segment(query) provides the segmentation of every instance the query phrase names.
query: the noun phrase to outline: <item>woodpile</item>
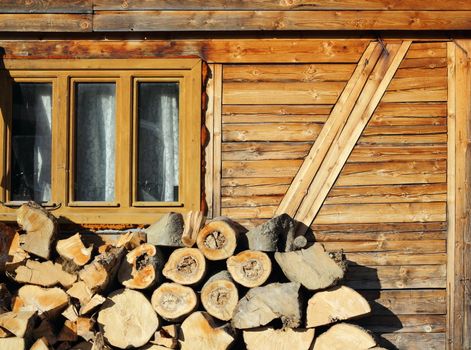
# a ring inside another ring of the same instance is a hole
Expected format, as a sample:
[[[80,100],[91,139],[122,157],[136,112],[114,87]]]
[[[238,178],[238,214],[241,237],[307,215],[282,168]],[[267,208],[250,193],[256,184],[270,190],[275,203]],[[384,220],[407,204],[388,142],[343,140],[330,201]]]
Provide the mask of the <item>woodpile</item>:
[[[146,229],[146,235],[136,231],[129,231],[113,241],[103,239],[104,244],[90,245],[82,234],[67,235],[61,232],[53,216],[37,204],[29,203],[18,209],[18,233],[7,226],[1,226],[3,241],[0,258],[4,283],[0,283],[0,348],[20,350],[75,349],[155,349],[223,350],[232,348],[253,350],[368,349],[378,346],[373,337],[361,327],[346,321],[369,314],[371,310],[367,301],[356,291],[340,284],[347,268],[341,253],[331,257],[319,243],[311,243],[303,236],[296,235],[296,223],[287,215],[280,215],[247,232],[244,228],[228,218],[221,217],[205,223],[203,214],[191,212],[185,215],[170,213]]]

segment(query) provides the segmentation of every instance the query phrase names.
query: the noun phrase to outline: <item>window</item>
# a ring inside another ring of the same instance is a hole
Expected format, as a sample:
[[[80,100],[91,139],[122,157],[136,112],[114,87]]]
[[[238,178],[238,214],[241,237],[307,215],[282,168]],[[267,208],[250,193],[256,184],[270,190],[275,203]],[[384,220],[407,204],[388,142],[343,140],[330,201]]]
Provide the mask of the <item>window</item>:
[[[33,200],[47,207],[56,207],[54,214],[78,223],[152,223],[161,212],[200,209],[200,179],[201,79],[201,61],[197,59],[162,60],[158,59],[125,60],[103,59],[51,60],[5,60],[0,82],[0,132],[3,136],[0,155],[1,199],[4,204],[0,209],[0,220],[15,220],[15,209],[25,201]]]

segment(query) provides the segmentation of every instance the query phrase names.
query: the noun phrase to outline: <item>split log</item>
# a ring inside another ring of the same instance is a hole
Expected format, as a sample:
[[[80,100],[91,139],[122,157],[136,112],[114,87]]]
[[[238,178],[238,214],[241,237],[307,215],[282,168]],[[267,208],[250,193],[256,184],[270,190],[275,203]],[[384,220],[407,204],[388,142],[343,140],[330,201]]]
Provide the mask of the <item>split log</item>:
[[[192,288],[175,283],[164,283],[153,292],[151,300],[152,306],[157,313],[159,315],[165,319],[171,321],[176,321],[180,320],[195,310],[198,305],[197,297]]]
[[[180,248],[173,251],[169,257],[162,271],[163,275],[174,282],[186,285],[194,285],[201,281],[206,272],[206,263],[205,258],[201,251],[195,248]]]
[[[11,295],[7,287],[4,283],[0,283],[0,314],[10,311],[11,305]]]
[[[76,329],[77,335],[81,337],[87,341],[89,341],[95,338],[95,333],[93,330],[95,323],[95,322],[92,318],[84,317],[79,317],[76,321]]]
[[[227,267],[233,279],[238,283],[246,287],[251,288],[260,286],[266,282],[271,273],[272,269],[271,261],[267,254],[260,251],[247,250],[227,259]]]
[[[52,287],[59,284],[68,289],[77,280],[77,276],[66,272],[62,269],[62,265],[50,261],[42,262],[31,260],[27,260],[25,265],[18,266],[14,272],[13,279],[19,283],[25,283],[37,285],[44,287]]]
[[[192,350],[196,349],[215,350],[225,350],[229,348],[235,339],[231,328],[227,325],[221,327],[217,327],[212,317],[207,312],[194,312],[181,324],[180,340],[181,350]]]
[[[173,349],[177,348],[179,344],[178,341],[178,334],[179,330],[178,326],[174,324],[169,324],[171,325],[164,326],[154,334],[154,340],[150,343],[168,348]]]
[[[204,285],[201,291],[201,300],[204,307],[210,315],[224,321],[228,321],[231,319],[239,299],[238,291],[228,271],[221,271],[210,278]]]
[[[15,312],[8,312],[0,315],[0,327],[15,335],[16,337],[23,338],[27,335],[32,331],[33,323],[36,316],[36,311],[19,311]]]
[[[45,318],[52,318],[58,315],[68,306],[69,300],[69,296],[61,289],[56,287],[54,288],[44,288],[32,285],[23,285],[18,291],[18,296],[15,298],[13,311],[37,311],[39,315]]]
[[[50,350],[49,345],[46,338],[42,337],[44,338],[37,339],[33,344],[30,349],[31,350]]]
[[[110,345],[123,349],[130,347],[139,347],[148,343],[159,325],[158,318],[151,304],[144,295],[137,291],[129,289],[122,289],[113,292],[108,296],[108,300],[103,304],[98,316],[98,322],[103,332],[103,336]]]
[[[92,312],[96,309],[106,301],[106,298],[98,294],[95,294],[89,301],[80,308],[79,313],[80,315],[84,315]]]
[[[69,238],[57,241],[56,248],[57,253],[67,262],[72,266],[71,270],[76,270],[88,263],[90,260],[92,255],[93,245],[87,248],[82,242],[79,232]]]
[[[238,225],[228,218],[224,217],[217,217],[203,227],[197,235],[196,244],[201,251],[208,260],[222,260],[232,256],[236,248],[240,233],[240,229]]]
[[[64,324],[57,337],[58,342],[59,341],[68,342],[73,342],[77,341],[78,337],[77,332],[77,327],[76,323],[69,320],[65,320]]]
[[[125,251],[123,248],[110,247],[108,250],[97,256],[96,256],[92,262],[84,266],[84,268],[79,272],[79,276],[82,281],[84,281],[88,288],[93,292],[103,292],[113,280],[116,274]]]
[[[341,350],[345,349],[354,350],[362,350],[369,349],[375,346],[376,342],[370,334],[362,328],[353,324],[341,323],[333,326],[327,331],[319,336],[314,343],[314,350]]]
[[[244,297],[239,302],[234,313],[232,320],[232,325],[236,328],[243,329],[259,327],[265,325],[275,319],[280,318],[284,327],[297,328],[301,322],[301,304],[299,298],[299,292],[300,284],[292,282],[290,283],[274,283],[261,287],[250,289]]]
[[[159,330],[159,334],[162,336],[164,335],[167,337],[173,338],[177,338],[179,333],[179,326],[175,324],[172,324],[164,326]]]
[[[57,231],[57,223],[55,217],[46,210],[34,202],[29,202],[22,205],[17,211],[17,221],[20,226],[26,233],[23,237],[23,243],[22,248],[26,251],[48,260],[50,256],[50,248]]]
[[[17,267],[25,263],[25,261],[29,258],[29,254],[21,248],[20,242],[21,238],[18,232],[15,232],[12,240],[10,244],[4,267],[5,271],[13,271]]]
[[[305,287],[310,290],[317,290],[330,287],[344,277],[344,267],[332,259],[325,251],[323,246],[319,243],[316,243],[309,248],[296,251],[281,253],[279,252],[275,253],[275,259],[288,279],[293,282],[299,282]]]
[[[206,219],[202,211],[189,211],[184,218],[184,229],[182,235],[182,243],[187,247],[192,247],[196,242],[197,236],[199,232],[202,227],[205,220]]]
[[[11,262],[12,252],[12,247],[14,239],[17,234],[15,230],[11,227],[3,223],[0,223],[0,272],[4,272],[6,267],[7,262]]]
[[[282,329],[264,328],[260,328],[256,329],[243,331],[243,338],[248,350],[310,350],[314,337],[314,329],[298,329],[286,328]]]
[[[23,338],[13,337],[11,338],[0,338],[0,349],[5,350],[25,350],[26,348],[25,343],[25,339]]]
[[[133,289],[146,289],[156,284],[160,278],[160,272],[164,264],[164,258],[161,252],[152,244],[145,243],[137,247],[128,253],[121,264],[118,274],[118,280],[125,287]]]
[[[74,322],[76,321],[79,315],[78,314],[77,308],[72,304],[70,304],[62,313],[62,317],[63,315],[66,319],[71,321]]]
[[[151,343],[155,345],[158,345],[165,348],[166,349],[176,349],[178,345],[178,340],[175,338],[156,337]]]
[[[246,233],[248,244],[248,248],[251,250],[270,252],[279,251],[292,251],[292,243],[295,233],[295,224],[293,219],[287,214],[281,214],[254,228]]]
[[[130,231],[122,235],[120,235],[115,245],[117,248],[123,247],[129,250],[131,250],[136,248],[143,243],[147,242],[146,233],[143,231],[140,230],[136,231]]]
[[[106,345],[104,335],[101,333],[97,333],[95,339],[91,348],[91,350],[111,350],[111,348]]]
[[[356,291],[346,286],[341,286],[334,289],[318,292],[309,299],[306,314],[306,327],[316,327],[329,324],[337,321],[349,319],[369,314],[371,310],[367,300]]]
[[[94,294],[93,293],[84,281],[79,281],[75,283],[67,290],[67,294],[76,299],[79,300],[79,301],[81,305],[85,305],[90,301]]]
[[[184,224],[183,218],[182,214],[178,213],[171,212],[162,216],[159,220],[147,228],[145,231],[147,235],[147,242],[154,245],[161,246],[175,247],[179,247],[183,246],[182,240],[182,236]]]

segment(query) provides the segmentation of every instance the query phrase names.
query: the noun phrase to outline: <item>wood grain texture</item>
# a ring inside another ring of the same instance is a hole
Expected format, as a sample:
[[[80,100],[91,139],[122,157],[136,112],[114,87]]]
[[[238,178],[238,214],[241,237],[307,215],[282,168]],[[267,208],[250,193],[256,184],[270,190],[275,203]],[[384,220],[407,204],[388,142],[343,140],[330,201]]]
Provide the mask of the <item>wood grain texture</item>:
[[[387,0],[371,0],[367,1],[357,0],[319,0],[313,1],[297,0],[289,1],[267,0],[259,0],[250,2],[242,0],[189,0],[181,1],[159,0],[93,0],[95,9],[100,10],[211,10],[235,10],[239,9],[250,10],[303,10],[307,9],[312,10],[471,10],[471,6],[467,0],[458,0],[453,3],[453,9],[447,4],[439,0],[434,0],[417,3],[417,0],[397,0],[393,1]]]
[[[151,57],[155,58],[194,57],[199,57],[209,63],[290,63],[315,62],[322,63],[326,62],[347,63],[357,62],[370,41],[369,39],[242,39],[238,40],[224,39],[185,39],[163,40],[106,40],[72,40],[51,40],[38,42],[37,40],[22,40],[0,41],[0,45],[5,51],[4,58],[19,58],[23,57],[36,58],[140,58]]]
[[[9,32],[81,32],[92,32],[92,19],[91,15],[81,14],[9,14],[4,14],[0,13],[0,31]]]
[[[471,11],[362,11],[360,17],[357,11],[309,11],[305,10],[295,11],[265,11],[261,12],[253,11],[223,11],[219,10],[209,11],[149,11],[95,11],[93,19],[93,30],[98,32],[104,31],[216,31],[291,30],[467,30],[471,29]]]
[[[3,0],[0,3],[0,13],[76,13],[92,13],[93,8],[92,5],[92,0]]]
[[[433,350],[443,350],[446,345],[446,337],[445,333],[423,333],[419,334],[415,333],[385,333],[380,336],[387,341],[385,342],[380,340],[380,345],[384,343],[384,346],[390,346],[390,344],[394,344],[398,349],[413,350],[420,350],[424,349]]]
[[[359,325],[373,332],[378,333],[443,333],[446,331],[446,315],[402,315],[380,316],[375,315],[357,321]]]

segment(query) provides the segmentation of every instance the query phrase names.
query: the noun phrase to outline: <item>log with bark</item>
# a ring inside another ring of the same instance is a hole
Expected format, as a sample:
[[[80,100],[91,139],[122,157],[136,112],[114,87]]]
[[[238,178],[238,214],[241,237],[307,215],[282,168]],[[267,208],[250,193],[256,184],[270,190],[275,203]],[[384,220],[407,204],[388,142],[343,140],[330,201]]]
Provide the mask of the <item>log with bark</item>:
[[[182,214],[178,213],[171,212],[162,216],[159,220],[150,226],[145,230],[147,235],[147,242],[154,245],[161,246],[175,247],[179,247],[183,246],[182,237],[184,222]]]
[[[306,288],[310,290],[317,290],[327,288],[333,285],[343,278],[345,271],[345,267],[331,258],[320,243],[314,243],[310,248],[289,252],[279,252],[275,253],[275,259],[288,279],[293,282],[299,282]]]
[[[266,253],[259,251],[247,250],[227,259],[227,268],[233,279],[238,283],[246,287],[251,288],[260,286],[266,282],[272,271],[272,265],[269,257]]]
[[[329,324],[338,321],[351,319],[357,317],[368,315],[371,311],[368,301],[356,291],[346,286],[341,286],[329,290],[317,292],[314,296],[309,299],[306,314],[306,327],[316,327]]]
[[[238,302],[239,298],[238,290],[231,277],[228,271],[222,271],[210,277],[201,290],[201,302],[208,313],[212,316],[224,321],[228,321],[231,319]]]
[[[180,248],[173,251],[169,257],[162,271],[163,275],[174,282],[184,285],[194,285],[200,282],[206,274],[206,261],[204,256],[201,251],[195,248]]]
[[[125,349],[131,347],[139,347],[145,345],[153,336],[159,325],[159,320],[151,304],[145,296],[137,291],[129,289],[123,289],[112,292],[108,297],[108,300],[103,304],[98,314],[98,322],[103,332],[103,336],[108,343],[113,346],[121,349]]]
[[[340,323],[333,326],[328,330],[316,339],[313,350],[341,350],[345,349],[354,350],[363,350],[372,348],[376,346],[376,342],[370,334],[362,328],[356,325],[345,323]]]
[[[293,219],[287,214],[281,214],[254,228],[246,233],[248,244],[248,248],[251,250],[255,250],[267,252],[284,251],[291,251],[293,248],[293,243],[295,232],[295,224]]]
[[[226,217],[217,217],[203,227],[197,235],[196,243],[199,249],[208,260],[222,260],[226,259],[232,255],[236,249],[241,231],[239,226],[232,220]]]
[[[169,321],[179,321],[195,310],[198,305],[197,297],[192,288],[175,283],[164,283],[153,292],[151,300],[152,305],[157,314]]]
[[[290,328],[278,329],[268,328],[259,328],[243,331],[243,338],[248,350],[310,350],[314,337],[314,329],[294,329]]]
[[[212,317],[207,312],[194,312],[182,323],[180,333],[180,340],[181,350],[193,350],[197,349],[214,350],[227,350],[235,340],[232,330],[228,324],[218,327]]]
[[[23,241],[22,248],[26,251],[45,259],[49,259],[51,251],[50,247],[57,233],[57,221],[53,215],[39,205],[33,202],[29,202],[22,205],[17,211],[17,221],[20,226],[26,233],[23,237]]]
[[[300,326],[302,314],[299,292],[300,284],[293,282],[288,283],[274,283],[261,287],[250,289],[244,297],[239,302],[234,313],[232,320],[232,325],[238,329],[245,329],[263,326],[275,319],[280,319],[284,327],[288,327],[295,328]]]
[[[133,289],[146,289],[154,285],[159,281],[162,268],[164,264],[164,259],[162,254],[154,245],[146,243],[139,246],[127,253],[119,269],[118,276],[119,282],[125,287]]]

